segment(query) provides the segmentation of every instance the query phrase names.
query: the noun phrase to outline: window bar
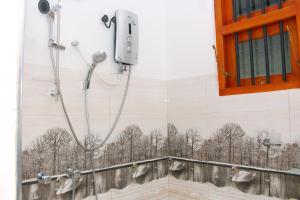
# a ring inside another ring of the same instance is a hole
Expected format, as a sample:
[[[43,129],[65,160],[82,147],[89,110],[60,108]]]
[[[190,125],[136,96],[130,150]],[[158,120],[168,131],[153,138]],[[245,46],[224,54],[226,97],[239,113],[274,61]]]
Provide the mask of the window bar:
[[[235,38],[235,42],[236,58],[236,75],[237,85],[238,87],[241,86],[240,73],[240,69],[239,52],[239,38],[238,33],[234,33]],[[236,1],[240,1],[238,0],[232,0],[233,10],[233,18],[234,22],[237,22],[237,16]]]
[[[285,47],[284,32],[283,21],[281,21],[279,22],[280,34],[280,40],[281,52],[282,68],[282,78],[283,82],[286,82],[287,81],[286,68],[286,64],[285,51]],[[281,9],[282,7],[282,0],[278,0],[278,8]]]
[[[266,80],[267,84],[270,84],[270,73],[269,56],[268,40],[267,25],[263,25],[264,44],[264,48],[265,62],[266,76]],[[262,12],[265,13],[266,13],[266,8],[268,1],[269,0],[262,0]]]
[[[250,60],[251,76],[251,84],[254,85],[255,85],[254,63],[253,48],[253,46],[252,31],[250,28],[248,31],[249,50],[250,54]],[[251,18],[251,8],[250,1],[253,1],[251,0],[247,0],[247,12],[248,18]]]

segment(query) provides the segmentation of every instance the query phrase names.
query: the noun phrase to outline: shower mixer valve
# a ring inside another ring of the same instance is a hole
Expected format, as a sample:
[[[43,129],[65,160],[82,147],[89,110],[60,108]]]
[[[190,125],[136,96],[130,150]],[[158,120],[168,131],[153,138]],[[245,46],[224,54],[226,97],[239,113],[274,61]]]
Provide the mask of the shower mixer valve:
[[[60,44],[55,43],[51,38],[49,41],[49,47],[52,47],[58,50],[63,50],[63,52],[66,48],[66,47]]]
[[[50,89],[50,91],[46,94],[49,95],[51,97],[55,98],[56,101],[58,101],[59,93],[57,89],[55,88],[54,88]]]

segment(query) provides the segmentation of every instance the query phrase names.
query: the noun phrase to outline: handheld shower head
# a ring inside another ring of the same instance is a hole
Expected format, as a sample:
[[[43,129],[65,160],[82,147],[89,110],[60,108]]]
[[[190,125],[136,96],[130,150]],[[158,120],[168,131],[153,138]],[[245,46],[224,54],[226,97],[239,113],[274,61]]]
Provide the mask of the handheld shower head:
[[[76,41],[72,41],[71,44],[73,47],[77,47],[79,45],[79,41],[75,40]]]
[[[54,16],[54,12],[58,12],[62,6],[62,1],[60,0],[58,0],[58,3],[51,7],[48,1],[49,0],[39,0],[38,4],[38,8],[41,13],[44,14],[48,15],[53,18]]]
[[[92,56],[92,67],[93,65],[95,69],[95,66],[99,63],[103,62],[106,58],[107,56],[106,52],[102,51],[99,51],[95,52]]]
[[[106,52],[102,51],[99,51],[95,52],[92,56],[92,63],[90,69],[89,69],[85,80],[86,86],[85,84],[85,89],[89,89],[89,87],[91,79],[92,74],[94,70],[97,65],[97,64],[102,62],[106,59],[107,55]]]

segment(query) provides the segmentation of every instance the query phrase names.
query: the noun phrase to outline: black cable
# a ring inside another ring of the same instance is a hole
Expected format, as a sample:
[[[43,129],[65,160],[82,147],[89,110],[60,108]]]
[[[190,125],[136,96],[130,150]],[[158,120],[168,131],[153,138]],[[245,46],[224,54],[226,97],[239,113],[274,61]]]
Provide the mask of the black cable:
[[[112,22],[115,23],[116,21],[116,19],[117,18],[113,17],[109,20],[109,25],[107,25],[107,21],[108,21],[107,15],[106,15],[102,17],[102,21],[106,27],[107,28],[109,29],[111,26]]]

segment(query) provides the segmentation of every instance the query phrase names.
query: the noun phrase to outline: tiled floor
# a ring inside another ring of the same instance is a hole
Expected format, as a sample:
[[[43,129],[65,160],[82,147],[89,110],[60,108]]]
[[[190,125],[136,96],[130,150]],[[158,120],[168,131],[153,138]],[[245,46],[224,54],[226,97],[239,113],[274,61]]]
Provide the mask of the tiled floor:
[[[255,195],[243,193],[240,191],[232,187],[227,187],[219,188],[210,183],[198,183],[176,179],[170,176],[165,178],[159,179],[142,185],[134,184],[130,185],[122,190],[117,190],[113,189],[107,193],[99,195],[100,200],[122,200],[126,199],[135,200],[197,200],[259,200],[279,200],[276,198],[272,198],[265,196]],[[88,197],[83,200],[94,200],[96,197]]]

